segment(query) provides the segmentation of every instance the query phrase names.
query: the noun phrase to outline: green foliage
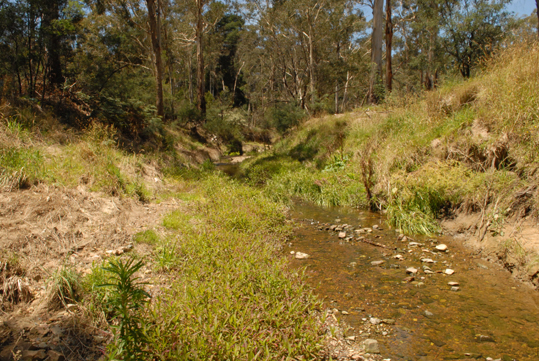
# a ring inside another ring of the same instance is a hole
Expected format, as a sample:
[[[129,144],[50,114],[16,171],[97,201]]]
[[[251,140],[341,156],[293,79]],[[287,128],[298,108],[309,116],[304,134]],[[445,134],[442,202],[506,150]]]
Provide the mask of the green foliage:
[[[282,134],[286,133],[290,129],[298,125],[300,121],[304,119],[306,115],[304,111],[295,105],[290,103],[279,103],[269,109],[268,116],[268,121],[276,130]]]
[[[148,244],[153,245],[157,244],[160,240],[160,238],[158,234],[153,230],[152,229],[148,229],[148,230],[141,232],[136,233],[133,237],[133,240],[137,243],[144,243]]]
[[[116,327],[116,343],[112,350],[112,358],[119,356],[126,360],[143,360],[146,354],[144,350],[146,346],[147,338],[144,332],[144,322],[141,317],[141,313],[150,296],[142,287],[143,283],[138,282],[135,273],[143,267],[143,262],[131,258],[126,260],[119,259],[110,261],[103,269],[111,274],[111,283],[101,284],[101,287],[110,287],[112,290],[108,303],[114,314],[114,318],[119,322]]]

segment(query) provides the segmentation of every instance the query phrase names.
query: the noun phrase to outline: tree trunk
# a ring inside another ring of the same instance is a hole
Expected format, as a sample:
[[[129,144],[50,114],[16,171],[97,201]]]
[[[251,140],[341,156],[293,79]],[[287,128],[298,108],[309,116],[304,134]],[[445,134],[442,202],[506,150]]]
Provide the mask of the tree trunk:
[[[539,35],[539,0],[534,1],[536,2],[536,10],[538,21],[537,29],[538,37]]]
[[[392,44],[393,32],[392,15],[391,0],[386,0],[386,26],[385,31],[386,39],[386,88],[389,94],[392,90],[392,81],[393,77],[392,66]]]
[[[203,23],[202,12],[204,4],[202,0],[196,0],[197,9],[196,38],[197,62],[197,107],[201,114],[202,118],[205,118],[206,112],[205,90],[204,67],[203,40]]]
[[[314,62],[313,39],[313,29],[312,20],[309,13],[308,15],[309,29],[308,43],[309,41],[309,62],[310,90],[311,104],[314,105],[315,99],[315,66]]]
[[[383,34],[383,0],[374,0],[373,13],[373,18],[372,47],[371,53],[372,57],[371,64],[371,74],[369,96],[370,103],[377,103],[379,99],[377,94],[375,94],[375,87],[377,83],[381,78],[382,74],[382,56]]]
[[[162,74],[163,70],[162,68],[160,36],[160,24],[159,3],[156,4],[156,0],[146,0],[148,11],[152,47],[154,58],[155,75],[156,83],[156,99],[157,115],[163,117],[164,115],[163,93],[162,82]]]
[[[60,51],[61,47],[60,40],[60,36],[53,28],[54,22],[59,20],[59,12],[60,12],[58,0],[49,0],[47,3],[43,16],[43,26],[47,34],[47,38],[46,43],[48,55],[48,66],[49,81],[54,87],[58,87],[62,85],[64,81],[60,58]]]

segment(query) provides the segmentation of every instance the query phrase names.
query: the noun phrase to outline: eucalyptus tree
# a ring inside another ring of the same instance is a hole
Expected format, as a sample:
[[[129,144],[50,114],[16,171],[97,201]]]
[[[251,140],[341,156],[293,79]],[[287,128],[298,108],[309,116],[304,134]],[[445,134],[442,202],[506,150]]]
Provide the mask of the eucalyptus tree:
[[[466,78],[470,77],[472,69],[479,63],[482,58],[491,54],[509,31],[511,27],[511,15],[504,9],[511,0],[462,0],[460,1],[441,1],[439,7],[443,33],[443,45],[447,52],[452,58],[454,67],[458,69],[461,75]]]

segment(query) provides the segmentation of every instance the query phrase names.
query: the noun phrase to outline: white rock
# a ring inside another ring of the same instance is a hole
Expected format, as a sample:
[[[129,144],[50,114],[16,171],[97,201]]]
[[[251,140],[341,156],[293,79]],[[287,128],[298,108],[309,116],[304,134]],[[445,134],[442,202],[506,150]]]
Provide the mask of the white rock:
[[[435,247],[437,251],[444,252],[448,250],[448,249],[447,245],[443,244],[440,244]]]
[[[435,263],[435,261],[431,259],[427,258],[423,258],[425,259],[421,259],[421,262],[428,263]]]
[[[392,257],[399,260],[403,260],[404,258],[402,255],[398,254],[396,255],[395,255]]]
[[[295,254],[295,251],[291,251],[290,254],[293,255]]]
[[[371,265],[376,266],[383,264],[386,261],[380,260],[376,261],[372,261],[371,264]]]
[[[459,283],[457,282],[448,282],[448,285],[451,286],[459,286]]]
[[[382,321],[380,319],[376,318],[370,318],[370,320],[369,320],[371,324],[376,325],[380,324]]]
[[[339,232],[338,237],[341,238],[345,238],[346,236],[346,232]]]
[[[418,273],[418,269],[417,269],[413,267],[408,267],[406,270],[407,273],[414,274]]]
[[[298,259],[306,259],[310,257],[311,256],[305,253],[300,252],[296,252],[295,254],[295,258]]]
[[[455,271],[451,269],[447,269],[443,272],[446,273],[444,274],[451,275],[455,273]]]

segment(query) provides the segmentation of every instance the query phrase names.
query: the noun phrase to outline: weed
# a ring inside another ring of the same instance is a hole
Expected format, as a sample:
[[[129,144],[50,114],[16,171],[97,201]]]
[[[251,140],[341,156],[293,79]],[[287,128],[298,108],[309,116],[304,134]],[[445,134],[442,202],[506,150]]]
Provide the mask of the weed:
[[[150,296],[142,287],[143,283],[137,282],[136,272],[143,266],[143,262],[131,258],[127,260],[110,260],[108,264],[102,269],[110,273],[111,283],[101,284],[101,287],[109,287],[113,290],[111,296],[107,301],[114,313],[114,317],[118,320],[119,324],[115,327],[117,331],[117,341],[115,346],[112,350],[112,356],[120,356],[125,360],[139,360],[144,359],[146,342],[147,338],[142,327],[143,321],[140,314],[145,304],[147,303]]]
[[[158,271],[169,271],[173,269],[178,263],[178,257],[176,247],[173,242],[166,242],[157,246],[154,253],[154,258],[156,266]]]
[[[80,280],[80,275],[74,270],[71,267],[64,265],[54,272],[49,279],[49,285],[48,306],[52,309],[57,309],[70,303],[75,303],[80,299],[82,291],[82,286]]]
[[[150,229],[145,231],[136,233],[133,237],[134,242],[139,243],[144,243],[148,244],[153,245],[157,244],[160,240],[160,238],[158,234],[153,230]]]

